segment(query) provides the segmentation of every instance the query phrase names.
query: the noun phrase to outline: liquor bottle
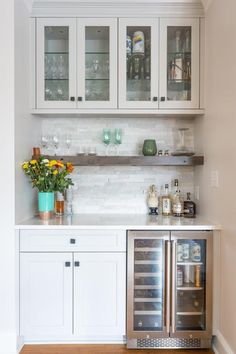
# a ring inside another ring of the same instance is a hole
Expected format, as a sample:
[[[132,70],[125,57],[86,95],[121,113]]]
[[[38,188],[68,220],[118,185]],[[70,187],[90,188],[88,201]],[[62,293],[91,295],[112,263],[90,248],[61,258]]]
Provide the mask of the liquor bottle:
[[[176,188],[177,188],[175,193],[173,197],[172,204],[172,210],[173,216],[179,217],[183,216],[183,201],[181,196],[180,191],[178,188],[178,180],[175,180]]]
[[[169,185],[167,184],[165,184],[165,188],[164,195],[162,197],[162,214],[163,216],[167,216],[171,215],[171,198],[169,194]]]
[[[175,34],[176,38],[175,36],[175,46],[176,48],[175,47],[176,52],[180,52],[181,50],[181,31],[179,30],[177,30]]]
[[[64,195],[60,192],[56,192],[55,210],[56,214],[60,216],[64,214]]]
[[[185,217],[194,218],[196,213],[196,206],[194,202],[190,200],[191,193],[187,193],[187,199],[188,200],[184,201],[184,215]]]

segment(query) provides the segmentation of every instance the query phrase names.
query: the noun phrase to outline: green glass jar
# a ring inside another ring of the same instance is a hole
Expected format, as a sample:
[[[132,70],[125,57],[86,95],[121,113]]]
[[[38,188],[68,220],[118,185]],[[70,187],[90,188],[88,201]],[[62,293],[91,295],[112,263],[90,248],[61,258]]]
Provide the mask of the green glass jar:
[[[142,151],[144,156],[155,156],[157,153],[157,148],[156,141],[153,139],[146,139],[148,140],[144,140],[143,147]]]

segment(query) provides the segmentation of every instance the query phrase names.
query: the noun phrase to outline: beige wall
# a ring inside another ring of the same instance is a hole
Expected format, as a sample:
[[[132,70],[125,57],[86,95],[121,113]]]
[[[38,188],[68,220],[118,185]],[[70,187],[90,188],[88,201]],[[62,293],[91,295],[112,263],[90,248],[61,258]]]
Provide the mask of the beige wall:
[[[219,330],[231,348],[236,354],[236,80],[236,0],[213,0],[207,11],[206,18],[206,116],[196,122],[196,129],[201,138],[200,144],[203,144],[203,151],[205,152],[206,162],[203,169],[198,168],[196,175],[196,184],[200,184],[200,209],[202,213],[222,224],[221,248],[220,303]],[[211,173],[214,169],[219,171],[219,188],[211,187]],[[231,351],[228,348],[227,354]],[[220,354],[224,353],[220,349]]]

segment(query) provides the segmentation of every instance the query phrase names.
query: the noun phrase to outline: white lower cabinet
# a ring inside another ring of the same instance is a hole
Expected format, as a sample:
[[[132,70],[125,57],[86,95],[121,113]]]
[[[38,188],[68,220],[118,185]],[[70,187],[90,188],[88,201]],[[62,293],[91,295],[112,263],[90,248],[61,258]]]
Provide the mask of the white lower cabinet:
[[[31,337],[36,339],[41,338],[54,338],[55,336],[68,335],[72,332],[72,269],[72,253],[22,253],[20,263],[20,326],[21,334],[27,337]]]
[[[42,341],[51,342],[81,341],[89,343],[96,342],[123,341],[126,330],[125,326],[126,310],[126,255],[125,250],[119,251],[93,252],[87,246],[87,251],[77,252],[77,246],[69,252],[38,252],[31,250],[31,243],[24,242],[24,238],[28,237],[27,233],[22,233],[21,242],[20,267],[20,334],[24,337],[26,342]],[[96,236],[99,244],[100,237]],[[58,241],[55,237],[55,246]],[[123,237],[126,237],[124,232]]]
[[[75,265],[80,265],[74,268],[74,324],[75,334],[85,339],[90,338],[100,340],[104,338],[120,339],[125,333],[125,313],[126,293],[125,289],[126,279],[126,257],[125,253],[87,253],[81,254],[77,253],[75,256]]]

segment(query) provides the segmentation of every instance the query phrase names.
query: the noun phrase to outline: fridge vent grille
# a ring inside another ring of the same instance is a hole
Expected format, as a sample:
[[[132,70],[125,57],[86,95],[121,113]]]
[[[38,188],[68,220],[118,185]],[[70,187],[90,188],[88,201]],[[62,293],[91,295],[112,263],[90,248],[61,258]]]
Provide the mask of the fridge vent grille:
[[[159,338],[157,339],[137,339],[137,348],[200,348],[201,346],[201,340],[197,338],[192,339],[184,338]]]

